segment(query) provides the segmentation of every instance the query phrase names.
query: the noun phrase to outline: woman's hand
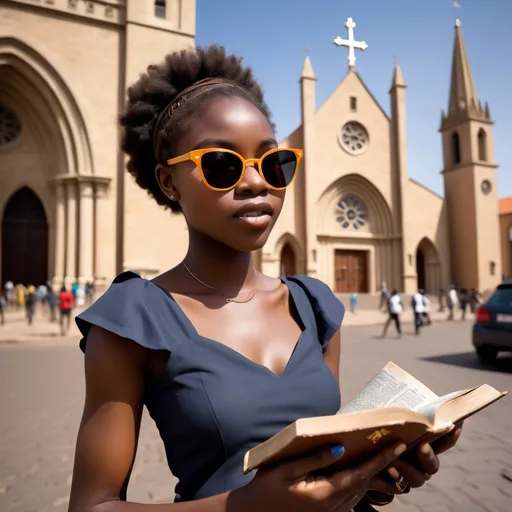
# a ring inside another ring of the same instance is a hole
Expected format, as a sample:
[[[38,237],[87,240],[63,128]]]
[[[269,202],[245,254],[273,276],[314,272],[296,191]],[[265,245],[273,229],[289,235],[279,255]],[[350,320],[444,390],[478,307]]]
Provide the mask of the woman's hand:
[[[453,426],[449,432],[430,445],[429,443],[422,443],[417,449],[414,457],[409,463],[398,458],[388,470],[389,475],[396,481],[402,478],[413,488],[422,487],[431,477],[431,476],[438,472],[440,464],[437,455],[438,455],[450,449],[455,445],[461,434],[462,430],[462,423]]]
[[[405,444],[398,444],[387,448],[375,456],[356,467],[324,476],[317,476],[313,474],[343,457],[343,447],[336,447],[331,450],[324,450],[306,457],[259,470],[251,483],[233,493],[233,510],[255,511],[278,512],[285,510],[298,510],[306,512],[349,512],[365,495],[370,489],[391,493],[394,485],[375,476],[392,464],[405,450]]]
[[[438,472],[440,465],[438,455],[452,448],[459,439],[462,432],[462,423],[453,426],[450,431],[432,444],[426,443],[422,443],[417,449],[413,457],[407,460],[401,459],[396,459],[386,471],[393,481],[408,484],[408,488],[417,488],[422,486],[431,479],[432,475]],[[381,500],[385,501],[386,496],[380,493],[370,492],[369,499],[375,498],[377,501]],[[401,490],[395,485],[393,490],[390,494],[402,494]]]

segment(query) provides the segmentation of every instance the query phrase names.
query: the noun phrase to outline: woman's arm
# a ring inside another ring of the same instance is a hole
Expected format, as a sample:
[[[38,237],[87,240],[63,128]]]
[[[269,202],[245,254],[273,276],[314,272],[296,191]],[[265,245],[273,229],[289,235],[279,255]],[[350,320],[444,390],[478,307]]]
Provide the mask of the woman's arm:
[[[238,493],[228,493],[210,498],[187,503],[148,505],[125,502],[128,483],[136,452],[143,405],[144,374],[149,358],[149,352],[137,344],[97,327],[93,327],[88,337],[85,358],[86,395],[83,415],[77,439],[69,512],[200,512],[205,511],[220,512],[241,510],[236,504]]]
[[[333,374],[339,385],[339,378],[340,356],[341,345],[340,340],[340,330],[337,330],[329,342],[324,352],[324,361],[329,368]]]

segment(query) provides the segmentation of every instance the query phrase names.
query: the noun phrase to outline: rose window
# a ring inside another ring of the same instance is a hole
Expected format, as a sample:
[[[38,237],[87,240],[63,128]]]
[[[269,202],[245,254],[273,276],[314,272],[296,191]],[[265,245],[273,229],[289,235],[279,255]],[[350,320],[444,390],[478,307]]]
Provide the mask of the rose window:
[[[340,199],[336,207],[335,216],[336,214],[336,220],[343,229],[353,229],[358,230],[367,224],[367,214],[365,205],[354,195],[347,195]]]
[[[20,122],[14,113],[6,108],[0,104],[0,146],[6,145],[10,143],[15,141],[19,136],[21,131],[21,126]]]
[[[348,152],[352,154],[359,154],[365,151],[367,147],[369,138],[367,130],[360,123],[350,122],[343,126],[341,130],[340,141],[343,148]]]

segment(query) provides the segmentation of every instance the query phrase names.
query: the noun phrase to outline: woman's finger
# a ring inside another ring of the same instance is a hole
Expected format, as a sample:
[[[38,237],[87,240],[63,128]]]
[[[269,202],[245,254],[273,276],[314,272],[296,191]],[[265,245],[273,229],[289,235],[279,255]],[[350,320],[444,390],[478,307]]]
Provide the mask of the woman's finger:
[[[440,454],[445,452],[453,447],[457,442],[462,432],[462,422],[461,424],[456,425],[454,429],[449,433],[445,435],[433,443],[433,448],[436,454]]]
[[[369,459],[353,469],[337,472],[327,477],[327,479],[341,494],[361,493],[365,493],[370,482],[376,474],[386,468],[402,454],[406,448],[406,444],[400,443],[391,446],[385,449],[377,455]]]
[[[335,446],[317,451],[299,458],[288,461],[278,465],[277,469],[285,481],[292,482],[307,476],[309,474],[318,470],[326,467],[341,459],[345,451],[344,447],[341,445],[335,445]]]
[[[430,475],[426,474],[412,465],[406,462],[400,460],[396,460],[388,470],[388,474],[396,481],[400,480],[400,478],[404,478],[409,485],[414,488],[421,487],[431,478]]]
[[[417,465],[420,470],[429,475],[432,475],[438,472],[440,464],[437,456],[431,445],[428,443],[422,443],[418,449],[416,455]]]
[[[398,494],[398,489],[395,482],[388,478],[383,478],[376,475],[370,482],[368,486],[368,491],[374,491],[382,493],[389,495]]]
[[[358,476],[368,482],[378,473],[386,468],[401,455],[405,452],[407,446],[403,443],[401,443],[387,448],[372,458],[364,462],[357,468],[355,477]]]

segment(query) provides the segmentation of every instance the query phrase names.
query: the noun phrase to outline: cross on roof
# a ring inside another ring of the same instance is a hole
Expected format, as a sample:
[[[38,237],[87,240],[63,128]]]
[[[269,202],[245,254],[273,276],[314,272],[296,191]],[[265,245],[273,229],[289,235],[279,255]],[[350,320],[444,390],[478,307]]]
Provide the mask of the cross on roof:
[[[344,46],[348,47],[349,51],[348,58],[350,68],[354,68],[356,60],[355,51],[357,49],[364,51],[368,48],[368,45],[363,41],[360,42],[355,40],[354,35],[354,29],[356,26],[356,24],[350,16],[346,21],[345,26],[348,32],[348,39],[344,39],[339,36],[335,38],[333,42],[337,46]]]

